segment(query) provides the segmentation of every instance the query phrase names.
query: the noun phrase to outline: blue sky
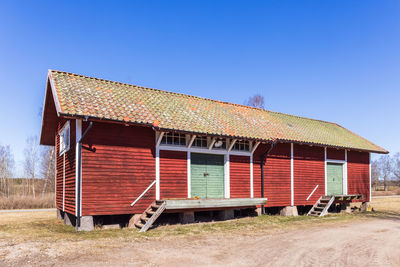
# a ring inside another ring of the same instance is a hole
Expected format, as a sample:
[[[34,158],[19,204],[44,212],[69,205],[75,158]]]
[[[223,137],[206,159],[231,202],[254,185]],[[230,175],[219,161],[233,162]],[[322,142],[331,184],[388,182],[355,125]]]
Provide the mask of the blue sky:
[[[336,122],[393,152],[400,152],[400,110],[400,1],[300,1],[70,1],[0,1],[0,145],[11,145],[20,174],[26,137],[40,134],[41,113],[47,69],[55,69],[242,104],[250,96],[258,93],[264,95],[266,109]]]

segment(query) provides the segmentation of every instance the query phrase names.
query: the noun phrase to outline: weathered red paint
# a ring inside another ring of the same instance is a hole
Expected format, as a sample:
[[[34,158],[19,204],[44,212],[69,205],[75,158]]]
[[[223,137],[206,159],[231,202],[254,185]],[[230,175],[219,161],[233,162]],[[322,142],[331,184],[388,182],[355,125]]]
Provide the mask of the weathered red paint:
[[[250,185],[250,156],[237,156],[231,155],[230,158],[230,198],[248,198],[251,196]]]
[[[336,160],[345,160],[345,150],[341,149],[327,148],[327,159]]]
[[[286,206],[290,205],[291,197],[291,189],[290,185],[291,181],[291,167],[290,163],[291,155],[290,144],[278,143],[270,152],[267,157],[264,167],[264,197],[268,198],[267,207],[276,206]],[[254,153],[254,162],[253,166],[254,174],[254,196],[261,197],[261,169],[260,162],[263,153],[268,150],[268,145],[260,145]]]
[[[154,185],[140,201],[133,207],[129,206],[155,179],[155,137],[154,132],[151,128],[143,127],[137,127],[106,123],[94,123],[92,128],[83,141],[82,156],[82,215],[101,215],[142,213],[155,198],[155,187]],[[86,122],[84,128],[88,125]]]
[[[187,152],[173,151],[160,151],[160,198],[187,198]]]
[[[70,120],[70,148],[65,154],[65,194],[64,207],[65,211],[71,214],[75,215],[75,144],[74,146],[76,137],[75,131],[75,120]],[[56,145],[56,205],[58,209],[62,210],[63,206],[63,186],[64,164],[64,155],[59,155],[59,132],[67,121],[68,120],[63,119],[58,122],[57,126]]]
[[[361,194],[364,196],[363,201],[370,201],[369,196],[370,196],[369,171],[369,153],[366,152],[348,151],[347,158],[347,165],[348,187],[348,194]]]
[[[323,147],[319,147],[306,145],[294,145],[294,205],[313,205],[317,201],[319,197],[325,194],[325,153]],[[317,185],[319,186],[308,200],[307,199]]]

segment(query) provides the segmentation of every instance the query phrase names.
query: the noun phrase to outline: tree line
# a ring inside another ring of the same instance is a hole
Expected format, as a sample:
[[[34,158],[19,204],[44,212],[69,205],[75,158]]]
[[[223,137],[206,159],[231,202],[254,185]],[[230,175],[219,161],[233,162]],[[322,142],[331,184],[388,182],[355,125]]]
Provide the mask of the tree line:
[[[55,174],[55,151],[54,147],[40,146],[36,136],[32,136],[26,139],[24,154],[24,158],[22,164],[24,177],[17,177],[23,179],[16,179],[16,169],[14,156],[9,145],[0,145],[0,197],[9,197],[16,194],[26,196],[31,196],[35,197],[50,192],[54,192]]]
[[[386,192],[389,182],[396,183],[400,186],[400,153],[397,153],[392,156],[388,154],[382,156],[375,160],[371,161],[371,177],[373,185],[378,185],[383,182],[384,189]]]

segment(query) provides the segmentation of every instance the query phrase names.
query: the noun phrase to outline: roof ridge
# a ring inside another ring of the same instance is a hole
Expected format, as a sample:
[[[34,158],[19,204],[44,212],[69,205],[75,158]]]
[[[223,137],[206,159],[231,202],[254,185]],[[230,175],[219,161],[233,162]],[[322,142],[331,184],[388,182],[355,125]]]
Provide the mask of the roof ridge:
[[[338,124],[336,123],[323,120],[315,119],[307,117],[290,114],[281,112],[274,111],[266,109],[249,106],[230,102],[203,97],[197,96],[181,93],[164,90],[155,88],[153,88],[126,83],[99,78],[70,72],[55,70],[51,70],[51,69],[48,71],[55,72],[69,74],[86,78],[102,81],[114,83],[124,85],[132,86],[138,88],[157,91],[171,94],[176,95],[187,96],[219,103],[236,106],[263,111],[269,113],[267,112],[278,114],[280,114],[297,118],[305,119],[315,121],[332,124]]]

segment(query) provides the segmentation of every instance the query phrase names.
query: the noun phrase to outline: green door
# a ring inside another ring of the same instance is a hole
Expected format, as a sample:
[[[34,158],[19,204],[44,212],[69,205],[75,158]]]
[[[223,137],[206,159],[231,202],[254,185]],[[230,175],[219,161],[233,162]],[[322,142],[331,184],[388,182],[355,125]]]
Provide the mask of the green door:
[[[224,155],[212,155],[208,154],[192,153],[191,156],[191,197],[208,198],[224,198]]]
[[[327,163],[327,194],[330,195],[342,195],[343,193],[343,164],[337,163]]]

